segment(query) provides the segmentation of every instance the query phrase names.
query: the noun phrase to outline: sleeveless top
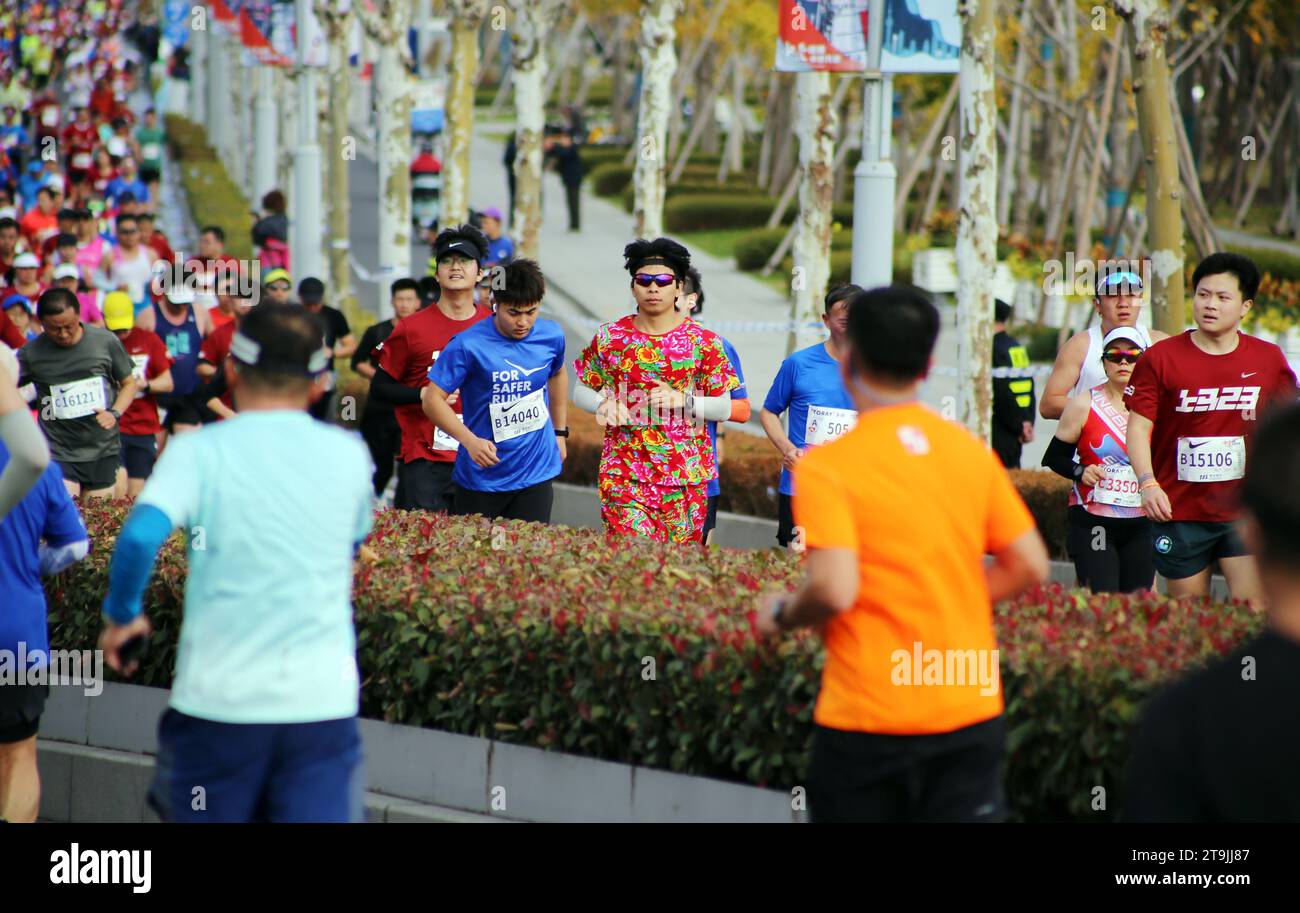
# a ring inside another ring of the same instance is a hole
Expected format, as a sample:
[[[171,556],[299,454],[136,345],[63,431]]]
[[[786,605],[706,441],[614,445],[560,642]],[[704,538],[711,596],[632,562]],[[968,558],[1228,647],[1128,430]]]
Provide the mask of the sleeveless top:
[[[1069,395],[1072,398],[1085,391],[1106,383],[1107,379],[1102,361],[1102,343],[1104,336],[1098,323],[1089,327],[1089,348],[1082,365],[1079,378]],[[1140,326],[1134,326],[1144,349],[1150,347],[1151,339],[1148,330]]]
[[[188,305],[184,319],[180,324],[172,323],[158,304],[154,303],[150,305],[154,310],[157,335],[162,338],[174,363],[171,369],[174,382],[173,395],[189,395],[198,387],[197,367],[202,336],[199,331],[193,307]]]
[[[124,256],[120,248],[114,248],[111,281],[116,286],[126,285],[137,312],[143,309],[143,305],[148,301],[148,293],[152,278],[152,268],[153,262],[148,249],[142,245],[137,250],[135,257],[131,258]]]
[[[1103,385],[1091,389],[1092,405],[1077,444],[1078,459],[1082,466],[1101,465],[1106,466],[1106,476],[1094,486],[1086,486],[1077,478],[1072,486],[1069,497],[1069,506],[1081,506],[1089,513],[1099,517],[1122,518],[1143,517],[1137,477],[1131,466],[1126,448],[1126,418],[1106,397]]]

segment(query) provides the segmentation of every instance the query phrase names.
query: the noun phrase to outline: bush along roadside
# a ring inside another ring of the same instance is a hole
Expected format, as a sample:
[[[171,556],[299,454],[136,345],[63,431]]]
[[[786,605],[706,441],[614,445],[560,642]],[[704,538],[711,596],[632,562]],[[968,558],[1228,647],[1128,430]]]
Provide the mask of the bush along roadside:
[[[353,587],[365,716],[635,764],[786,789],[806,782],[807,749],[822,660],[816,636],[804,631],[772,643],[754,637],[754,601],[764,588],[793,588],[802,574],[798,559],[778,550],[744,551],[674,547],[633,539],[609,539],[595,531],[417,513],[383,512],[367,542],[379,559],[360,566]],[[1093,596],[1049,586],[995,608],[1008,731],[1007,791],[1017,820],[1109,820],[1120,810],[1118,791],[1130,730],[1141,703],[1158,684],[1257,633],[1262,619],[1244,604],[1214,605],[1153,595]],[[92,503],[84,514],[96,547],[87,559],[47,583],[52,645],[60,649],[94,649],[109,557],[127,505]],[[135,681],[167,688],[172,679],[185,577],[185,545],[178,534],[165,545],[145,600],[156,632]],[[1092,810],[1093,789],[1100,784],[1111,794],[1105,810]]]
[[[165,118],[165,131],[170,150],[179,170],[181,182],[196,226],[219,225],[225,233],[227,255],[246,262],[252,259],[250,204],[236,183],[232,180],[208,143],[204,128],[178,115],[168,114]]]

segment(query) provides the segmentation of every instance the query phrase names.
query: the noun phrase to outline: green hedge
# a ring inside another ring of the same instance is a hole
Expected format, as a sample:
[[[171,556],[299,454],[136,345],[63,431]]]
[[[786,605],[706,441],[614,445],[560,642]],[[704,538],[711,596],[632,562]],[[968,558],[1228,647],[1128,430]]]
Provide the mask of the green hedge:
[[[208,143],[203,127],[177,115],[167,114],[164,121],[169,148],[178,168],[182,185],[196,226],[219,225],[226,233],[226,254],[240,260],[252,260],[250,204],[236,183],[232,180]]]
[[[730,180],[722,184],[712,180],[706,182],[684,181],[665,187],[665,202],[678,198],[689,196],[725,194],[743,194],[750,183],[743,179]],[[623,190],[621,202],[625,211],[629,213],[634,212],[635,194],[632,186]]]
[[[736,241],[734,247],[734,256],[739,269],[749,271],[761,269],[775,253],[786,233],[787,228],[764,228],[740,236]],[[851,250],[852,242],[851,221],[848,226],[832,232],[831,251]]]
[[[631,166],[625,166],[619,161],[613,161],[598,165],[587,175],[588,185],[592,192],[600,196],[613,196],[619,194],[629,184],[633,170]]]
[[[1227,250],[1250,257],[1256,264],[1262,274],[1272,275],[1274,279],[1300,280],[1300,256],[1269,248],[1228,245]]]
[[[358,568],[353,589],[365,716],[618,761],[787,789],[806,782],[811,713],[821,671],[821,646],[808,631],[760,644],[753,635],[752,613],[760,590],[793,588],[802,572],[797,558],[778,550],[742,551],[667,546],[637,539],[608,539],[599,531],[392,511],[380,514],[368,543],[379,558]],[[1007,792],[1016,819],[1107,821],[1121,809],[1120,785],[1130,728],[1141,702],[1158,683],[1214,654],[1223,653],[1260,628],[1260,617],[1244,606],[1172,601],[1158,596],[1094,596],[1047,587],[995,608],[1008,734]],[[59,649],[94,649],[112,542],[125,512],[123,504],[87,504],[86,523],[98,547],[73,569],[48,581],[52,645]],[[178,534],[165,545],[145,600],[156,632],[135,681],[165,688],[171,684],[185,577],[184,537]],[[1091,811],[1093,789],[1100,784],[1111,794],[1106,811]]]
[[[775,198],[745,194],[716,193],[692,196],[665,201],[664,224],[667,231],[684,232],[764,226],[779,201]],[[852,203],[840,203],[833,206],[833,220],[844,226],[852,226],[853,212]],[[798,206],[793,202],[787,209],[781,223],[789,226],[797,216]]]

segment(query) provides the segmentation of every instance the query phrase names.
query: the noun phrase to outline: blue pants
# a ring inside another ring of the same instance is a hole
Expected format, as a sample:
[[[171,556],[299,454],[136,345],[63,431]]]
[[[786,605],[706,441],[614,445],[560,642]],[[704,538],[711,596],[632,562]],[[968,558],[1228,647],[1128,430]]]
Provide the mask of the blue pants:
[[[148,801],[164,821],[189,823],[304,822],[352,823],[363,820],[362,748],[356,718],[292,724],[237,724],[216,722],[192,717],[169,708],[159,723],[159,755]]]

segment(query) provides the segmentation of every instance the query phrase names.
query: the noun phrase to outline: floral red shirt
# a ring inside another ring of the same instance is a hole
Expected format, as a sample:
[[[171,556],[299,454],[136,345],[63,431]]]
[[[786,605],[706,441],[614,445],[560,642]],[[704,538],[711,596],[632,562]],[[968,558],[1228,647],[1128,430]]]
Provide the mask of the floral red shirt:
[[[635,327],[633,314],[602,326],[574,364],[579,382],[597,391],[608,389],[631,409],[631,424],[605,427],[600,469],[602,477],[636,483],[678,487],[700,485],[716,477],[716,465],[704,421],[688,421],[681,413],[656,416],[645,399],[660,381],[681,392],[697,396],[723,396],[740,384],[724,351],[720,337],[689,319],[664,335],[650,335]]]

